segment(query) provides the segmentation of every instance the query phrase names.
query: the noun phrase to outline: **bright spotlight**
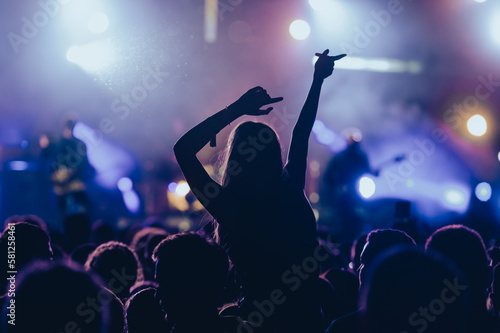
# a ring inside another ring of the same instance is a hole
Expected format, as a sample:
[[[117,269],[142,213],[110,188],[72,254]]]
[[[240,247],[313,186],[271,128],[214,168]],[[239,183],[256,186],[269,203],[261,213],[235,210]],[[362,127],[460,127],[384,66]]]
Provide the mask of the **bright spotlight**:
[[[455,206],[461,206],[466,202],[466,198],[465,194],[461,191],[457,189],[446,189],[444,193],[444,198],[446,202],[450,205]]]
[[[485,182],[484,182],[477,184],[475,191],[476,196],[480,201],[484,202],[488,201],[491,197],[492,193],[492,189],[489,183]]]
[[[487,130],[487,123],[484,117],[480,115],[474,115],[469,119],[467,123],[467,127],[470,133],[475,136],[481,136],[485,134]]]
[[[181,196],[184,196],[188,194],[190,190],[190,188],[186,181],[182,181],[180,182],[179,182],[175,190],[175,193]]]
[[[361,177],[358,183],[358,190],[361,196],[366,199],[370,198],[375,192],[376,188],[375,181],[374,183],[373,179],[367,176],[362,176],[364,177]]]
[[[332,32],[339,33],[343,33],[349,25],[349,23],[351,20],[349,14],[344,7],[344,5],[338,1],[328,0],[309,0],[309,4],[315,11],[316,19],[321,27],[322,31]]]
[[[117,184],[118,189],[123,192],[130,191],[133,187],[133,183],[131,179],[127,177],[124,177],[120,178]]]
[[[494,15],[490,25],[490,32],[493,38],[497,44],[500,44],[500,11],[499,9]]]
[[[309,24],[306,21],[298,19],[299,20],[295,20],[290,24],[289,29],[290,34],[294,39],[298,40],[302,40],[306,39],[309,35],[311,31]]]
[[[89,18],[87,22],[87,26],[89,30],[93,33],[99,34],[104,32],[108,29],[109,23],[108,17],[103,13],[102,12],[99,12],[92,14]]]
[[[500,162],[500,151],[497,156],[497,157]]]
[[[66,54],[66,57],[68,61],[76,64],[86,71],[95,73],[101,71],[110,65],[114,59],[113,49],[107,41],[99,41],[80,46],[74,46],[69,49]]]

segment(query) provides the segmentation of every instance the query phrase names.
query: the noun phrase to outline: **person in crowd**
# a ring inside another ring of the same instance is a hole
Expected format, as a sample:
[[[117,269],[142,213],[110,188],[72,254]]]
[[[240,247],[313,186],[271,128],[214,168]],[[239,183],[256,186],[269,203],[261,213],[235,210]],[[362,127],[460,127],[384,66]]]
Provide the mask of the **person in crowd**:
[[[52,258],[53,254],[49,235],[39,227],[25,222],[17,222],[6,226],[0,238],[0,253],[4,259],[0,260],[0,282],[1,294],[4,294],[8,283],[9,271],[19,271],[31,261],[38,259],[44,259],[48,260]]]
[[[366,278],[366,273],[370,268],[377,257],[383,256],[385,252],[396,246],[407,246],[411,248],[417,247],[414,241],[412,238],[402,231],[393,229],[377,229],[372,231],[367,235],[365,244],[360,256],[360,264],[358,269],[359,277],[359,284],[361,288],[363,283]],[[358,309],[348,314],[333,321],[327,330],[327,333],[359,332],[359,323],[361,310],[363,310],[358,302]]]
[[[112,295],[107,294],[101,287],[103,283],[97,275],[84,271],[83,267],[67,262],[36,261],[26,267],[17,277],[15,297],[6,299],[3,306],[2,321],[2,332],[12,333],[29,332],[41,332],[45,333],[54,332],[109,333],[118,333],[118,330],[111,330],[111,315],[110,306]],[[15,316],[9,316],[11,304],[15,304]]]
[[[130,290],[137,282],[142,282],[142,269],[136,254],[125,244],[115,241],[110,241],[99,246],[89,255],[85,264],[85,269],[94,271],[102,277],[106,284],[104,285],[108,288],[123,301],[127,299],[130,295]]]
[[[140,262],[143,269],[144,279],[148,281],[154,281],[154,271],[155,267],[154,263],[152,259],[152,255],[154,250],[159,243],[169,235],[164,229],[152,227],[146,227],[141,230],[137,232],[131,242],[130,246],[133,250],[138,256]]]
[[[487,290],[491,286],[492,278],[492,272],[489,260],[482,237],[474,230],[462,225],[448,225],[437,230],[428,238],[425,246],[426,250],[431,250],[439,252],[452,261],[463,273],[467,281],[466,285],[470,294],[470,299],[469,301],[470,309],[468,325],[468,332],[492,332],[498,321],[487,312]]]
[[[453,264],[442,257],[407,245],[399,245],[390,249],[376,259],[369,268],[360,291],[360,310],[359,331],[363,333],[383,333],[420,332],[438,333],[449,332],[459,333],[465,333],[468,291],[465,287],[465,280]],[[474,332],[485,332],[478,330]]]
[[[361,254],[366,243],[366,241],[368,234],[362,234],[354,241],[351,247],[351,252],[350,254],[351,258],[351,262],[349,266],[354,273],[358,275],[360,264],[361,266],[361,262],[360,260]]]
[[[42,156],[50,165],[50,180],[52,181],[54,192],[57,196],[61,213],[65,216],[80,213],[90,213],[90,204],[86,190],[89,183],[95,175],[95,170],[89,162],[85,143],[74,136],[74,130],[77,120],[69,118],[64,122],[61,138],[56,142],[50,142],[42,149]]]
[[[225,245],[243,284],[244,299],[241,305],[241,314],[246,320],[255,310],[255,302],[268,298],[272,290],[281,290],[286,293],[287,302],[273,308],[273,316],[257,320],[259,324],[288,332],[320,332],[324,330],[320,316],[320,310],[309,290],[318,279],[318,272],[302,274],[303,278],[288,276],[287,272],[293,267],[300,267],[304,259],[311,257],[318,245],[315,216],[304,192],[309,138],[316,116],[323,81],[332,74],[335,62],[346,55],[329,56],[327,50],[319,55],[315,67],[312,85],[293,131],[287,162],[283,167],[281,148],[277,133],[268,125],[261,122],[246,121],[235,127],[228,140],[224,158],[221,185],[212,179],[195,155],[225,127],[244,115],[261,116],[269,114],[273,108],[264,106],[281,101],[282,97],[272,98],[263,87],[252,88],[235,102],[193,128],[180,138],[174,146],[174,152],[182,171],[194,194],[216,221],[218,240]]]
[[[125,305],[127,328],[127,333],[141,333],[145,332],[150,333],[167,333],[172,329],[165,319],[165,315],[158,301],[155,297],[156,292],[156,288],[149,287],[134,294],[128,299]]]
[[[169,323],[172,327],[171,333],[205,332],[222,333],[253,331],[258,332],[258,328],[253,326],[238,318],[232,317],[220,317],[218,311],[218,297],[222,290],[228,273],[229,261],[226,252],[217,244],[195,233],[191,232],[169,236],[156,247],[153,256],[156,263],[156,270],[155,277],[158,283],[157,297]]]

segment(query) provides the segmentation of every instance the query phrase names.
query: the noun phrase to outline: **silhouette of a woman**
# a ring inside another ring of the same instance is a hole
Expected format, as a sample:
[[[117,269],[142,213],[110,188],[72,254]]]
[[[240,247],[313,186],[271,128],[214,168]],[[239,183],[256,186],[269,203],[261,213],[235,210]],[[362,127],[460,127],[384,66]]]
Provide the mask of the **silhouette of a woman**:
[[[205,170],[196,155],[219,131],[241,116],[246,115],[258,116],[269,114],[273,107],[261,108],[266,105],[281,101],[281,97],[273,98],[261,87],[252,88],[231,105],[205,120],[182,136],[174,146],[175,155],[187,181],[195,195],[217,222],[220,239],[224,244],[235,267],[242,280],[244,301],[241,307],[243,314],[255,311],[256,302],[270,299],[270,293],[279,290],[282,295],[277,302],[269,303],[265,314],[265,322],[257,324],[289,332],[312,332],[323,330],[317,324],[320,313],[317,304],[312,306],[309,286],[316,280],[319,270],[307,273],[300,271],[304,259],[312,256],[318,244],[315,217],[304,192],[309,138],[316,116],[322,83],[333,72],[334,62],[346,55],[329,56],[326,49],[316,62],[312,85],[293,132],[287,163],[283,166],[280,143],[276,132],[268,125],[258,122],[245,122],[236,127],[231,134],[227,145],[222,184],[218,184]],[[251,322],[261,320],[243,317]]]

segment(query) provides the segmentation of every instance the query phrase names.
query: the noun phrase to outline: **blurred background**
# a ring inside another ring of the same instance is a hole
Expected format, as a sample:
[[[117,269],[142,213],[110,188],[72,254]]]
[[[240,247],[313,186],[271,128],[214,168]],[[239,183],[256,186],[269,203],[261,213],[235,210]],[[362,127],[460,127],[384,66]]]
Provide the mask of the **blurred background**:
[[[500,148],[499,123],[500,91],[500,2],[493,0],[413,0],[175,0],[53,0],[27,1],[3,0],[1,5],[0,18],[0,217],[30,213],[39,215],[57,229],[64,214],[83,211],[95,218],[108,218],[118,229],[149,216],[157,216],[167,224],[186,230],[197,227],[206,216],[184,180],[171,151],[176,140],[193,126],[236,100],[250,88],[261,84],[272,95],[285,97],[269,115],[258,119],[271,123],[279,134],[286,154],[291,132],[312,80],[314,54],[328,48],[331,54],[347,53],[347,57],[337,62],[334,74],[324,82],[317,120],[310,140],[307,193],[321,227],[336,233],[340,228],[329,190],[349,186],[325,182],[333,157],[346,150],[350,142],[356,142],[371,166],[353,182],[359,202],[352,207],[361,231],[392,225],[395,221],[417,223],[418,228],[434,229],[446,223],[465,221],[484,235],[500,230]],[[218,175],[217,158],[232,125],[219,134],[217,148],[207,147],[198,155],[210,173]],[[84,200],[71,193],[85,193]]]

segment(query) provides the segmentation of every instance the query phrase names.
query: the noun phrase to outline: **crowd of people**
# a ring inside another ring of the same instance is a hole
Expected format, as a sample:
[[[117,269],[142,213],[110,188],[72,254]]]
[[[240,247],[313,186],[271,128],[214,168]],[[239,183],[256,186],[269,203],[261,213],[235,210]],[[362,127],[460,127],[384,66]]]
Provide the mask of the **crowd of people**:
[[[205,120],[182,136],[174,146],[174,153],[191,190],[212,218],[213,226],[190,232],[169,231],[160,223],[149,220],[120,235],[103,222],[92,223],[84,213],[67,216],[64,223],[64,235],[56,235],[40,218],[31,215],[13,216],[7,220],[0,241],[0,278],[2,318],[1,332],[108,333],[212,332],[216,333],[289,332],[360,332],[364,333],[437,332],[487,333],[500,331],[500,247],[487,248],[478,232],[459,224],[444,226],[422,241],[398,229],[379,229],[357,237],[349,254],[340,252],[338,247],[319,239],[314,214],[305,194],[308,141],[316,117],[323,81],[333,73],[334,63],[346,55],[330,56],[327,50],[317,55],[312,84],[293,131],[287,159],[283,162],[280,142],[274,128],[261,122],[246,121],[236,126],[228,139],[222,164],[222,179],[213,179],[195,155],[224,128],[242,116],[261,116],[273,111],[269,105],[281,101],[281,97],[272,98],[263,87],[252,88],[232,104]]]

